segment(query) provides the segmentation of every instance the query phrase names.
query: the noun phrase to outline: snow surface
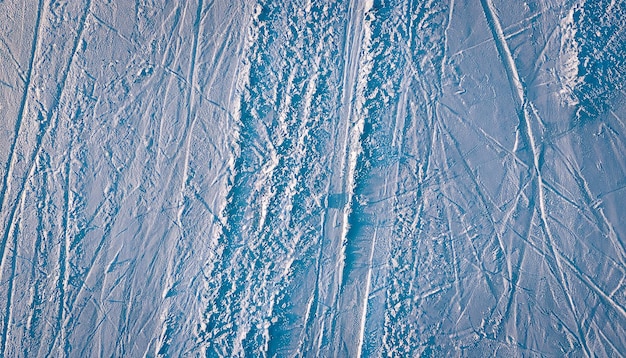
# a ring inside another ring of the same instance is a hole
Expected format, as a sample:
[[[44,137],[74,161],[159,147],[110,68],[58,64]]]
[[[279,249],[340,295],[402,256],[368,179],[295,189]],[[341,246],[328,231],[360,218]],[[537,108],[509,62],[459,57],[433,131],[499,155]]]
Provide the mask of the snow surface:
[[[313,356],[617,357],[626,355],[626,4],[624,0],[554,0],[230,1],[109,0],[105,1],[2,0],[0,8],[0,357]]]

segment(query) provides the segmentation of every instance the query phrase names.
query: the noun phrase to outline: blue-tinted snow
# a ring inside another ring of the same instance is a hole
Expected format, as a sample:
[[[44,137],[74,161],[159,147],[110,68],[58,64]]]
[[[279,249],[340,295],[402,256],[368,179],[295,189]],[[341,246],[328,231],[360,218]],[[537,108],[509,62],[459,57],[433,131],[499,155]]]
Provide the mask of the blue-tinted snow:
[[[620,0],[340,1],[100,1],[0,0],[0,355],[4,357],[171,356],[430,356],[434,357],[619,356],[626,354],[626,106],[626,3]]]

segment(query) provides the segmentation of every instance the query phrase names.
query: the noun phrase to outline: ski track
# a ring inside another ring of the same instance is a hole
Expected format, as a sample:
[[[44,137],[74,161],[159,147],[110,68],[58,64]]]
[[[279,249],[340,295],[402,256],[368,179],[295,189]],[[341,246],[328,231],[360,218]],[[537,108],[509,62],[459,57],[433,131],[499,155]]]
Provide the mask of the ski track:
[[[614,1],[465,2],[450,0],[231,2],[222,0],[106,2],[0,0],[0,79],[0,178],[0,357],[29,356],[228,356],[623,356],[626,349],[626,236],[621,209],[626,199],[624,95],[624,3]]]

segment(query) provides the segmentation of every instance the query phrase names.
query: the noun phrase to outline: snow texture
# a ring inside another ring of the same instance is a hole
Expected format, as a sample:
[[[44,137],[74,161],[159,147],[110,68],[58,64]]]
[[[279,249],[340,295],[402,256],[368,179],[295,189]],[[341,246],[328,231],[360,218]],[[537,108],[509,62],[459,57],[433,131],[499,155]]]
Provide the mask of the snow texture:
[[[235,357],[239,356],[406,357],[620,357],[626,353],[626,0],[353,0],[349,1],[269,0],[112,1],[0,0],[0,357]]]

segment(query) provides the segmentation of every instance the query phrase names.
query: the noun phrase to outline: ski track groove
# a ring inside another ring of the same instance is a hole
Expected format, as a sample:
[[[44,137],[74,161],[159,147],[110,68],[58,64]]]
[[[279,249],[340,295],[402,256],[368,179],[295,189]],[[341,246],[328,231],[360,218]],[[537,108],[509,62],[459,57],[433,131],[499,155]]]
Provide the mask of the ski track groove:
[[[29,342],[36,338],[36,331],[38,324],[40,309],[38,306],[42,303],[39,301],[40,291],[40,287],[43,283],[38,272],[47,266],[46,261],[41,262],[39,258],[43,255],[42,248],[44,233],[44,216],[42,211],[38,211],[37,216],[37,228],[36,233],[37,237],[34,243],[33,251],[33,255],[31,259],[32,265],[29,281],[33,282],[33,288],[29,300],[29,314],[25,330],[28,331],[28,337],[24,337],[23,344],[24,350],[23,352],[24,356],[28,356],[30,350],[31,352],[36,344]],[[42,171],[41,183],[37,190],[42,190],[42,194],[37,196],[39,201],[37,207],[44,207],[50,199],[49,194],[46,190],[48,183],[48,173],[50,169],[49,163],[45,163],[45,167]],[[37,348],[42,346],[40,341]]]
[[[307,82],[307,87],[304,96],[304,105],[302,117],[304,118],[298,129],[298,137],[297,146],[295,151],[298,155],[296,159],[297,165],[291,174],[287,186],[289,193],[286,197],[288,201],[286,208],[293,208],[299,178],[305,177],[305,157],[307,150],[305,143],[308,132],[307,126],[311,122],[307,120],[312,116],[311,109],[313,97],[313,92],[316,87],[318,79],[318,75],[313,75]],[[284,287],[290,281],[284,278],[287,272],[291,270],[293,260],[294,252],[299,243],[297,240],[287,250],[289,257],[289,261],[282,275],[277,279],[283,282]],[[271,336],[268,327],[264,329],[263,335],[265,338],[264,347],[269,347]],[[273,317],[271,309],[277,304],[276,297],[280,291],[276,291],[273,295],[271,302],[271,307],[268,316]],[[318,73],[320,66],[321,56],[315,60],[313,73]],[[287,228],[296,227],[298,223],[292,221],[296,220],[295,215],[290,215],[290,221]],[[316,50],[317,54],[321,53],[322,42],[321,41]],[[266,349],[261,352],[267,354]]]
[[[584,337],[571,292],[563,269],[561,256],[557,254],[557,250],[554,246],[554,240],[548,220],[548,216],[545,205],[545,199],[544,186],[541,169],[541,158],[543,154],[543,149],[539,149],[535,137],[528,107],[533,107],[526,95],[526,91],[522,82],[499,21],[493,3],[489,0],[480,0],[489,27],[508,77],[513,94],[521,124],[525,130],[525,135],[533,155],[534,173],[536,177],[541,224],[550,253],[550,258],[554,260],[558,271],[557,280],[567,299],[572,316],[578,329],[577,338],[583,346],[586,356],[592,356]],[[549,264],[551,260],[547,260]]]
[[[299,351],[303,352],[321,352],[324,335],[326,328],[325,321],[329,314],[327,311],[330,307],[324,302],[328,299],[321,292],[326,292],[327,287],[322,282],[323,277],[329,275],[325,271],[325,261],[324,254],[333,245],[327,246],[327,240],[322,237],[319,243],[315,268],[316,272],[312,296],[307,306],[304,323],[305,328],[303,331],[304,337]],[[354,10],[354,2],[350,1],[345,11],[346,18],[345,23],[346,29],[341,42],[342,46],[340,51],[343,55],[339,70],[341,74],[341,80],[339,80],[337,97],[339,102],[345,103],[345,96],[344,92],[347,80],[347,73],[346,68],[349,64],[348,50],[352,39],[349,35],[351,31],[351,15]],[[327,230],[327,228],[333,226],[334,215],[332,215],[329,207],[321,212],[320,225],[322,236]],[[331,142],[334,143],[333,148],[342,144],[338,140],[342,133],[343,126],[339,123],[335,123],[335,129],[332,136]],[[329,195],[335,191],[333,179],[327,181],[323,192]],[[329,163],[333,164],[338,161],[337,150],[333,150],[330,155]],[[341,117],[341,113],[334,113],[334,117],[340,122]],[[304,349],[307,343],[307,337],[310,342],[308,349]],[[325,204],[329,204],[329,199],[327,196]],[[317,332],[313,332],[316,326],[319,326]],[[315,319],[316,316],[321,316],[320,320]],[[340,169],[340,176],[342,176],[343,169]],[[328,238],[331,242],[334,238]],[[317,311],[321,311],[318,315]]]
[[[369,49],[371,38],[371,31],[365,17],[373,5],[372,1],[366,1],[362,8],[358,6],[349,11],[350,24],[346,34],[346,51],[352,51],[352,55],[347,53],[344,57],[348,62],[344,66],[344,77],[342,81],[342,104],[347,107],[341,119],[347,122],[346,130],[342,145],[344,149],[340,173],[341,183],[341,192],[348,196],[341,212],[340,249],[336,270],[339,274],[331,312],[338,312],[338,306],[343,295],[346,275],[346,248],[348,244],[347,238],[350,227],[350,216],[355,205],[353,196],[355,187],[357,161],[362,149],[361,137],[363,132],[364,120],[362,111],[364,103],[363,95],[367,84],[367,77],[371,69],[371,59],[366,58]],[[329,335],[334,349],[332,356],[338,356],[340,347],[346,349],[344,341],[338,343],[337,339],[341,337],[337,332],[337,314],[333,314],[331,318]],[[353,22],[359,21],[358,25]]]
[[[462,152],[458,141],[444,123],[440,121],[443,130],[447,134],[455,149],[461,159],[462,165],[471,181],[478,196],[485,212],[492,213],[497,210],[488,204],[494,204],[493,200],[487,200],[488,196],[489,195],[484,192],[485,190],[476,178]],[[506,249],[501,236],[496,229],[496,222],[492,214],[488,214],[488,219],[497,240],[499,248],[506,261],[509,262],[507,255]],[[511,274],[510,267],[507,267],[507,274],[509,281],[511,278]]]
[[[10,277],[8,282],[7,295],[7,303],[5,309],[2,335],[0,337],[0,357],[5,357],[7,347],[7,340],[10,334],[12,315],[13,317],[13,305],[14,285],[16,269],[16,261],[18,254],[18,238],[20,218],[18,218],[14,226],[12,226],[10,230],[7,230],[8,234],[13,236],[13,240],[12,244],[13,250],[13,254],[11,259],[10,272]],[[20,211],[23,211],[24,201],[24,197],[22,196],[19,203]]]
[[[18,115],[15,126],[13,137],[9,151],[9,155],[5,169],[2,187],[0,194],[0,213],[6,205],[5,200],[10,191],[10,183],[12,175],[15,150],[21,129],[23,119],[25,114],[33,69],[33,65],[39,42],[41,23],[41,19],[43,8],[44,0],[39,0],[37,10],[37,14],[35,22],[35,31],[32,42],[30,54],[30,58],[28,68],[24,82],[24,90],[22,98],[20,102]],[[4,257],[4,249],[5,245],[3,241],[2,249],[0,251],[0,256]]]
[[[215,285],[216,292],[223,292],[225,283],[220,282],[223,273],[219,263],[230,259],[232,253],[229,249],[229,236],[233,234],[231,220],[232,202],[235,198],[241,169],[236,166],[241,159],[243,142],[241,138],[241,132],[245,130],[241,110],[239,107],[235,112],[238,116],[235,122],[238,127],[234,127],[233,150],[233,154],[229,161],[230,178],[225,196],[227,204],[219,215],[222,229],[218,239],[218,244],[223,244],[223,251],[217,252],[216,265],[210,268],[213,274],[207,276],[209,290]],[[261,13],[261,4],[257,4],[254,11],[251,15],[250,23],[246,28],[248,35],[242,47],[242,58],[251,58],[243,55],[252,51],[258,39],[261,26],[259,17]],[[216,330],[219,319],[211,309],[212,301],[218,298],[212,293],[208,300],[207,308],[203,314],[203,326],[198,336],[206,341],[204,337],[209,334],[215,335],[215,332],[209,332],[206,328]],[[250,82],[251,63],[244,62],[238,67],[237,92],[243,92]],[[219,349],[206,342],[205,354],[212,352],[219,355],[226,355],[225,351],[226,347]]]
[[[198,54],[198,45],[200,38],[200,31],[202,24],[203,0],[198,0],[196,11],[193,24],[193,37],[191,48],[189,70],[187,78],[187,92],[185,101],[187,109],[186,112],[186,120],[183,134],[178,148],[184,147],[183,153],[183,166],[180,185],[177,194],[181,196],[178,206],[176,221],[176,225],[180,232],[176,245],[176,255],[172,255],[171,259],[179,262],[171,262],[167,267],[173,266],[173,272],[168,272],[169,277],[168,281],[173,280],[175,286],[180,280],[176,277],[182,268],[185,258],[179,255],[180,251],[185,249],[178,246],[186,239],[186,236],[182,220],[183,213],[186,208],[186,197],[185,190],[190,180],[189,175],[189,168],[191,144],[191,139],[194,133],[194,128],[197,120],[195,98],[195,88]],[[165,336],[161,338],[159,354],[167,352],[167,347],[168,331],[167,322],[162,322],[165,326],[163,330]],[[171,286],[168,291],[174,288]]]
[[[398,135],[398,129],[404,120],[407,103],[407,86],[406,79],[402,75],[404,67],[403,57],[391,60],[392,66],[399,68],[391,75],[386,72],[390,62],[373,59],[371,65],[372,69],[368,73],[368,83],[367,88],[361,96],[371,99],[376,95],[378,86],[370,84],[385,77],[401,88],[399,100],[393,103],[390,115],[395,118],[393,127],[389,133],[384,133],[391,138],[391,143],[378,146],[369,144],[368,138],[375,141],[379,134],[373,129],[384,124],[376,118],[385,118],[385,109],[376,107],[370,108],[363,104],[362,115],[365,119],[364,124],[369,129],[361,135],[362,148],[356,163],[360,177],[355,184],[355,191],[364,196],[366,201],[373,205],[379,204],[383,205],[388,199],[387,190],[394,190],[396,198],[400,189],[397,185],[400,171],[400,162],[394,159],[390,164],[380,163],[385,167],[390,166],[389,171],[384,180],[385,195],[381,198],[377,195],[371,198],[361,193],[361,186],[366,187],[369,178],[376,178],[377,173],[382,169],[375,167],[370,175],[368,169],[364,169],[371,160],[376,160],[378,150],[390,155],[402,150],[403,138]],[[363,250],[367,260],[362,263],[352,263],[353,266],[367,264],[367,270],[363,277],[359,275],[355,282],[365,281],[365,286],[362,301],[355,314],[359,317],[361,323],[357,339],[356,356],[362,356],[365,342],[366,331],[373,328],[366,328],[373,270],[378,275],[387,275],[386,271],[374,267],[374,258],[387,254],[375,251],[379,237],[386,234],[379,234],[379,229],[386,230],[381,224],[388,220],[382,218],[374,218],[373,233],[364,233],[369,237],[361,243],[359,239],[351,245],[359,245],[349,251],[357,251]],[[393,28],[389,28],[384,24],[401,22],[403,26],[399,28],[400,32],[405,31],[409,20],[400,15],[399,19],[378,18],[372,22],[373,31],[380,31],[384,35],[397,33]],[[367,216],[367,205],[357,204],[356,211],[351,212],[351,221],[364,209]],[[369,52],[378,53],[382,44],[376,41],[371,43]],[[383,90],[380,101],[386,101],[385,97],[391,94]],[[392,203],[394,216],[398,210],[397,202]],[[406,13],[407,9],[403,9],[401,13]],[[390,185],[389,180],[396,184]],[[356,230],[352,235],[358,235]],[[362,225],[370,225],[368,222]],[[390,188],[395,185],[395,189]]]
[[[506,266],[507,274],[505,278],[508,283],[505,288],[505,291],[508,291],[508,303],[506,307],[504,317],[505,319],[499,320],[499,327],[496,327],[496,331],[500,331],[503,327],[504,322],[508,311],[516,293],[516,286],[517,278],[516,278],[511,265],[511,260],[508,256],[506,248],[501,234],[497,228],[496,220],[491,214],[487,216],[489,221],[490,227],[497,239],[499,249],[502,254],[507,265]],[[492,207],[490,208],[486,198],[488,194],[484,194],[484,189],[475,176],[472,171],[467,161],[463,155],[458,142],[450,130],[446,127],[444,123],[441,123],[454,146],[460,158],[464,168],[473,184],[485,212],[490,213],[497,212],[496,208]],[[494,200],[489,200],[490,203],[495,206]],[[494,291],[494,298],[498,297]],[[479,260],[482,265],[483,260]],[[482,268],[483,272],[485,269],[483,266]]]
[[[88,1],[86,5],[87,10],[79,22],[79,24],[68,64],[63,72],[61,83],[57,91],[54,102],[47,112],[46,123],[38,135],[34,150],[29,161],[28,170],[22,180],[18,194],[18,203],[22,201],[25,195],[27,182],[33,174],[35,169],[36,159],[41,152],[43,139],[49,128],[55,112],[60,102],[61,97],[65,88],[66,81],[77,50],[79,42],[82,38],[82,33],[86,19],[88,9],[89,9],[92,1]],[[14,205],[10,212],[6,230],[3,239],[2,262],[4,262],[5,250],[5,242],[15,223],[15,217],[18,205]],[[58,119],[58,115],[54,118]]]
[[[70,139],[65,168],[65,192],[63,196],[63,216],[62,220],[63,232],[59,249],[59,275],[57,287],[59,291],[59,304],[57,318],[57,325],[56,329],[60,334],[60,347],[65,348],[66,339],[66,335],[64,322],[66,293],[68,278],[69,244],[69,235],[68,230],[70,217],[70,190],[71,180],[70,176],[71,172],[72,148],[72,139]]]
[[[421,306],[421,301],[428,296],[423,294],[421,298],[411,298],[416,288],[412,281],[420,277],[421,268],[419,262],[423,261],[421,256],[424,250],[426,213],[425,197],[429,192],[433,180],[430,176],[430,168],[434,158],[433,149],[438,136],[438,130],[434,124],[436,99],[440,94],[441,79],[432,79],[434,86],[427,82],[431,78],[420,74],[420,65],[424,59],[420,53],[424,45],[421,36],[430,36],[432,30],[418,31],[417,28],[424,29],[425,19],[437,13],[437,4],[433,2],[419,4],[409,1],[407,14],[413,14],[407,19],[408,55],[406,68],[410,75],[411,81],[408,88],[411,94],[408,106],[409,114],[405,122],[401,138],[407,138],[400,141],[405,148],[400,147],[400,152],[406,162],[400,167],[402,173],[411,177],[416,183],[409,188],[397,188],[393,212],[395,213],[394,234],[400,237],[410,238],[408,246],[403,252],[401,243],[390,255],[395,259],[392,267],[404,273],[405,266],[395,267],[405,262],[417,262],[411,269],[412,275],[403,282],[398,279],[392,279],[386,289],[385,316],[384,332],[382,338],[384,352],[400,354],[403,345],[396,341],[402,330],[394,324],[401,316],[414,314],[410,309],[397,311],[398,306],[408,305],[407,300],[414,300],[416,307]],[[414,134],[411,129],[419,129],[423,127],[424,131],[420,135],[425,137],[426,143],[422,149],[418,142],[408,146]],[[417,332],[404,338],[408,342],[416,346],[420,343]],[[398,296],[392,292],[407,292],[406,295]],[[441,56],[440,64],[444,63],[444,56]],[[415,164],[409,164],[408,160],[415,160]],[[453,256],[455,254],[454,243],[452,243]],[[441,27],[448,28],[445,22]],[[444,69],[440,69],[438,73],[443,73]],[[407,202],[409,194],[412,199]],[[416,98],[420,104],[416,106]],[[456,281],[457,288],[460,282]],[[401,199],[406,195],[407,199]]]
[[[41,18],[43,7],[43,0],[39,0],[36,19],[35,31],[31,48],[29,64],[24,84],[24,92],[21,101],[13,137],[9,151],[2,188],[0,192],[0,213],[6,205],[5,200],[10,190],[10,184],[15,153],[15,149],[21,129],[21,125],[26,109],[26,104],[28,97],[34,60],[37,50],[39,39]],[[5,357],[7,339],[11,317],[10,313],[14,274],[14,265],[12,262],[12,271],[7,292],[7,304],[5,308],[5,316],[2,329],[2,333],[0,337],[0,357]],[[0,246],[0,277],[2,277],[4,270],[7,243],[14,226],[15,215],[18,205],[14,205],[10,212]],[[22,201],[18,194],[18,202]],[[17,250],[16,245],[12,249]]]
[[[502,296],[498,292],[494,283],[490,276],[491,273],[485,266],[486,259],[481,254],[475,243],[474,237],[470,236],[467,230],[463,236],[466,240],[467,244],[470,248],[475,262],[468,262],[478,268],[483,280],[496,303],[489,309],[489,313],[483,318],[479,333],[486,335],[486,330],[485,324],[492,322],[492,318],[494,314],[499,307],[499,302]],[[445,206],[444,210],[448,228],[447,232],[451,233],[454,232],[451,217],[457,217],[461,218],[461,222],[464,222],[461,208],[455,206],[457,213],[451,213],[450,206]],[[448,134],[449,140],[454,141],[446,127],[441,121],[437,121],[437,124],[440,128],[440,132]],[[442,135],[440,142],[442,154],[446,152],[446,140]],[[444,155],[447,167],[447,172],[452,172],[451,168],[452,166],[449,160],[449,156]],[[448,199],[453,196],[446,190],[447,185],[444,184],[442,190]],[[459,156],[464,160],[456,144],[455,148],[459,152]],[[463,168],[468,170],[468,167]],[[472,173],[467,174],[471,176]]]

